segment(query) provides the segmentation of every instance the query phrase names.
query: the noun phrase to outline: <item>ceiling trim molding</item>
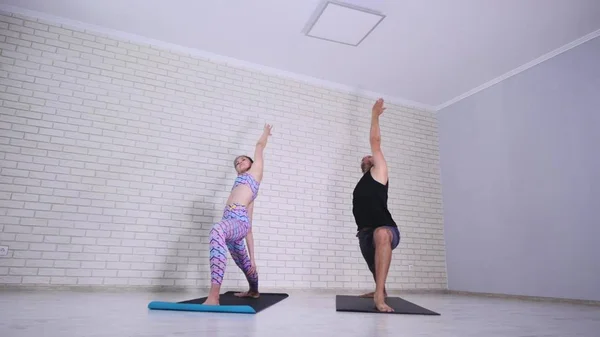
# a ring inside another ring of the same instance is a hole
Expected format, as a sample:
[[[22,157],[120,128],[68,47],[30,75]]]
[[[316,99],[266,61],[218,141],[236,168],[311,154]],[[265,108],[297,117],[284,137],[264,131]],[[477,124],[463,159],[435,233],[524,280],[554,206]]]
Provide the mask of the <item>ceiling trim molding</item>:
[[[514,69],[469,91],[435,107],[435,111],[438,112],[443,109],[464,99],[488,88],[509,78],[527,70],[550,59],[597,37],[600,36],[600,29],[599,29],[575,40],[537,58]]]
[[[149,45],[175,52],[182,53],[218,63],[223,63],[231,66],[249,69],[261,72],[268,75],[282,77],[331,90],[334,90],[349,94],[359,95],[365,98],[371,98],[376,99],[380,97],[384,97],[388,103],[403,106],[403,107],[432,113],[436,111],[434,106],[398,97],[391,97],[391,96],[343,84],[325,80],[310,76],[291,72],[233,58],[198,49],[186,47],[117,30],[82,22],[41,12],[4,4],[0,4],[0,12],[19,15],[30,18],[43,20],[61,25],[99,34],[135,43]]]

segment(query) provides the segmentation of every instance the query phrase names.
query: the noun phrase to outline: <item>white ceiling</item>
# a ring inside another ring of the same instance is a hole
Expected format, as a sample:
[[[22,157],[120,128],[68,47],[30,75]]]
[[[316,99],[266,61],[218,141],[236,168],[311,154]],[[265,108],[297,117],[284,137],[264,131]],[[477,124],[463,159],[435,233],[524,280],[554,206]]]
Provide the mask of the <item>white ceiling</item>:
[[[600,0],[345,0],[345,2],[382,12],[386,17],[368,37],[357,47],[306,37],[302,31],[322,0],[223,0],[219,1],[181,0],[0,0],[1,4],[10,5],[159,40],[341,84],[431,106],[439,106],[514,69],[600,28]]]

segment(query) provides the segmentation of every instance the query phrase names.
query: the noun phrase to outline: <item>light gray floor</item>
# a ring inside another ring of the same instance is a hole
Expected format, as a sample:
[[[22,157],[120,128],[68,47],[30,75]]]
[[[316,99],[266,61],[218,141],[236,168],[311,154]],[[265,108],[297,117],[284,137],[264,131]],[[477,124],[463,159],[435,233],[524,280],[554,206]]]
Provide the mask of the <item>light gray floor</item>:
[[[458,336],[462,337],[475,336],[556,336],[567,337],[586,336],[600,337],[600,307],[562,303],[534,302],[509,299],[482,298],[454,295],[428,295],[406,294],[403,298],[442,314],[439,316],[422,316],[335,312],[335,294],[291,292],[289,298],[255,315],[160,311],[149,311],[146,306],[152,300],[180,301],[200,297],[204,294],[176,293],[150,293],[130,292],[108,293],[104,292],[30,291],[11,292],[5,290],[0,292],[0,337],[85,336],[208,336],[212,337],[241,336],[332,336],[336,337],[369,336]]]

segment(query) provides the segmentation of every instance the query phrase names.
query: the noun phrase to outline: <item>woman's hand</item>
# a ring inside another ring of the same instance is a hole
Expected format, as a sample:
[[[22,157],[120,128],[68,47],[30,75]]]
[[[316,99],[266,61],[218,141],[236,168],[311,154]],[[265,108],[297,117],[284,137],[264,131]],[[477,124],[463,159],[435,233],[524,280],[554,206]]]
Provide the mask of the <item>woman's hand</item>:
[[[268,124],[265,124],[263,134],[265,134],[269,136],[271,136],[271,133],[272,125]]]
[[[250,262],[251,266],[249,270],[249,273],[252,274],[257,273],[256,263],[255,262],[254,258],[251,258]]]

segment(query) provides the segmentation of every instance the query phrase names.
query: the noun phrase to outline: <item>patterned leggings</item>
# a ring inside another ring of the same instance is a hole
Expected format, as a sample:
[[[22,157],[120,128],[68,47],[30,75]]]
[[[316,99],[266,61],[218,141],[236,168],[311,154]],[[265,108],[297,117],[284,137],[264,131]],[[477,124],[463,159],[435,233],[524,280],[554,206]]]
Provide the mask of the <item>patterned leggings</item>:
[[[256,271],[250,273],[251,263],[246,248],[244,240],[251,226],[245,206],[234,204],[226,206],[222,220],[214,225],[210,233],[210,256],[211,278],[211,283],[221,284],[225,272],[227,259],[226,254],[226,246],[236,264],[244,273],[250,285],[250,290],[258,291],[258,276]]]

